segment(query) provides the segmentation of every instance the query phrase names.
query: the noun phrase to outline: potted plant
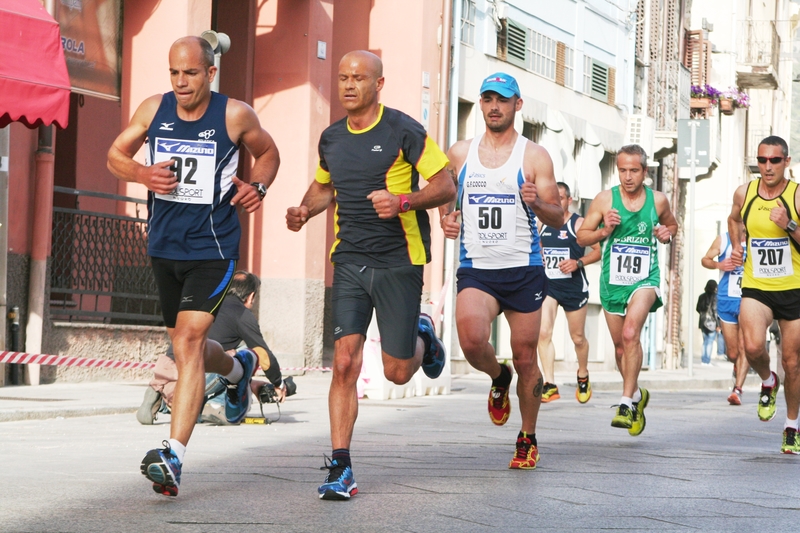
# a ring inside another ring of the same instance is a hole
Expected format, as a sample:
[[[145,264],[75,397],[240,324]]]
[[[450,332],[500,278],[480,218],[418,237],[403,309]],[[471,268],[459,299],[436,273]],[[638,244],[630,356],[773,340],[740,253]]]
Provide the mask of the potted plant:
[[[750,105],[749,96],[746,92],[739,91],[737,96],[734,99],[733,104],[734,108],[738,108],[745,109],[749,108]]]
[[[707,84],[702,85],[691,85],[690,102],[690,107],[697,109],[706,109],[717,104],[718,100],[722,93],[715,88]]]
[[[731,87],[727,90],[722,92],[720,96],[719,103],[720,110],[722,114],[729,115],[733,115],[734,111],[734,102],[739,95],[739,90],[735,87]]]

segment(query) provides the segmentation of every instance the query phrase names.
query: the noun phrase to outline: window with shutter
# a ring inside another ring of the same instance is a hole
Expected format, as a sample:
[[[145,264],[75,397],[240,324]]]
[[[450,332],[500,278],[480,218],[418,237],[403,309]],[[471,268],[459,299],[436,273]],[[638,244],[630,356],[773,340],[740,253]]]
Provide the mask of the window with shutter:
[[[528,57],[527,53],[528,47],[528,29],[524,26],[508,18],[506,28],[506,60],[510,63],[518,66],[522,68],[528,68]]]
[[[609,67],[601,62],[592,59],[591,64],[591,79],[590,96],[600,101],[607,102],[609,94]]]

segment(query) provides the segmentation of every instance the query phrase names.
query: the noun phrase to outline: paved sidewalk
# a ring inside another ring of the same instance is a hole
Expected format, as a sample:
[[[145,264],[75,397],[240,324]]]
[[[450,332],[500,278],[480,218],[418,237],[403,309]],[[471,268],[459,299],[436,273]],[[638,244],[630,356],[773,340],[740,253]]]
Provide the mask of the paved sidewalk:
[[[141,404],[147,383],[143,382],[85,382],[81,383],[59,383],[37,386],[14,386],[0,387],[0,422],[16,420],[102,415],[135,412]],[[732,364],[715,360],[712,367],[695,366],[691,379],[686,369],[676,370],[643,371],[640,375],[640,383],[648,389],[661,391],[676,390],[705,390],[709,389],[726,390],[731,388]],[[591,376],[593,391],[621,391],[622,380],[618,372],[593,372]],[[557,371],[556,382],[567,390],[576,385],[575,374]],[[308,380],[326,379],[327,373],[310,373],[309,375],[296,377],[301,392],[305,392],[302,383]],[[748,378],[745,390],[757,392],[758,377],[753,375]],[[475,373],[457,377],[461,379],[484,379],[483,375]],[[256,404],[254,412],[259,411]]]

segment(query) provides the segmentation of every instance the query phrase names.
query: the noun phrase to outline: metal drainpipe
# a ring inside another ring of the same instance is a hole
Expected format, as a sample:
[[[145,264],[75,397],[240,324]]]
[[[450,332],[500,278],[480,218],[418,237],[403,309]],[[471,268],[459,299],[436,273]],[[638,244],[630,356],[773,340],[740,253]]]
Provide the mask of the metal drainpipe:
[[[34,219],[31,259],[25,352],[39,354],[42,349],[43,330],[45,306],[47,264],[51,248],[54,171],[54,126],[39,126],[39,144],[35,159]],[[39,385],[39,364],[28,364],[26,368],[25,383],[31,385]]]
[[[448,148],[457,141],[458,125],[458,80],[460,49],[460,32],[454,30],[460,22],[461,16],[461,0],[443,0],[444,7],[442,41],[442,51],[447,54],[448,67],[446,72],[440,74],[442,84],[446,93],[442,101],[447,103],[446,111],[441,118],[440,126],[444,131],[441,142]],[[445,273],[444,282],[449,284],[449,289],[446,294],[444,307],[442,340],[451,355],[451,360],[464,360],[458,341],[455,324],[455,306],[456,296],[455,263],[457,259],[455,240],[445,239],[444,249],[445,253],[444,260]],[[452,56],[449,55],[452,47]]]
[[[14,306],[9,314],[9,318],[11,321],[11,351],[18,352],[20,347],[20,314],[18,306]],[[9,384],[16,385],[22,384],[22,378],[21,374],[22,366],[15,364],[9,364]]]
[[[7,270],[8,248],[8,216],[9,162],[9,141],[10,127],[0,128],[0,316],[5,317],[7,312]],[[0,386],[3,386],[6,380],[6,369],[11,369],[6,364],[0,364]],[[0,328],[0,349],[6,349],[6,330],[4,322],[4,327]]]

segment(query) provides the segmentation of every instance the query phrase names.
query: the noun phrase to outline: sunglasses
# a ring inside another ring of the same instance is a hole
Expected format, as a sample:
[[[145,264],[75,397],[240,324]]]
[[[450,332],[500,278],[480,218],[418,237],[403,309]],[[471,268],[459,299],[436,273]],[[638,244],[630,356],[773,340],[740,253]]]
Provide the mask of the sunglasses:
[[[768,160],[771,164],[778,164],[784,160],[786,159],[783,157],[773,157],[769,158],[761,156],[757,156],[757,162],[761,164],[765,164]]]

